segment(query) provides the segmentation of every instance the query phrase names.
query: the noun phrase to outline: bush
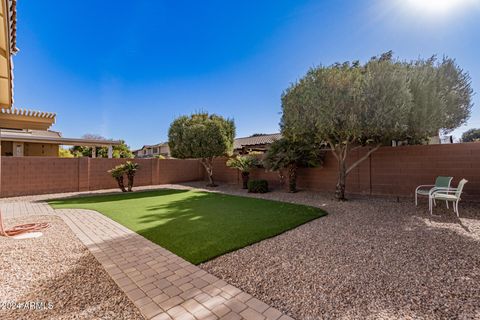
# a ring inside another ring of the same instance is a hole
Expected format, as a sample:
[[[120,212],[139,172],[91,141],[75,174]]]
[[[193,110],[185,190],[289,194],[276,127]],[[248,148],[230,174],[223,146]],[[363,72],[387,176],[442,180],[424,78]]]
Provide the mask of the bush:
[[[265,180],[253,180],[248,182],[248,192],[251,193],[266,193],[269,191],[268,188],[268,182]]]
[[[128,160],[125,164],[121,164],[108,171],[111,175],[117,182],[120,189],[124,192],[131,192],[133,187],[134,179],[136,172],[139,167],[139,163],[133,163]],[[125,188],[124,181],[124,175],[126,174],[128,180],[127,189]]]

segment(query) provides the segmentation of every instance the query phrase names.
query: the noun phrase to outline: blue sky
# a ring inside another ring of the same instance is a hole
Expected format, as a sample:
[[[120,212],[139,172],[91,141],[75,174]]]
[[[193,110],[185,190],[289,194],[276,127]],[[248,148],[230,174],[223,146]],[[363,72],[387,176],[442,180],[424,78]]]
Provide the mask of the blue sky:
[[[281,109],[280,98],[282,91],[314,65],[359,59],[364,61],[373,56],[392,49],[401,59],[412,59],[436,54],[452,56],[472,76],[475,106],[469,124],[453,132],[458,138],[468,127],[480,127],[480,0],[440,0],[434,5],[434,0],[294,1],[271,0],[261,1],[167,1],[154,0],[118,1],[102,0],[64,1],[18,1],[18,44],[20,51],[15,58],[15,106],[57,113],[57,122],[53,129],[60,131],[67,137],[78,137],[86,133],[95,133],[110,138],[123,138],[134,148],[167,140],[168,125],[177,116],[203,110],[234,118],[237,128],[237,136],[277,132]]]

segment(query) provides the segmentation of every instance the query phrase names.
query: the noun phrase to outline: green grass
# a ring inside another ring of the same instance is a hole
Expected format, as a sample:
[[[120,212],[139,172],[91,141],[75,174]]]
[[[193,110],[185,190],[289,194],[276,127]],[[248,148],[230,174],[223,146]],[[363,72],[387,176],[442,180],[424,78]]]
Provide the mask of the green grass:
[[[57,209],[69,208],[90,209],[95,210],[116,221],[139,234],[195,264],[203,262],[228,252],[238,249],[284,232],[316,218],[327,214],[320,209],[301,205],[251,198],[188,190],[178,190],[165,189],[153,191],[105,195],[53,200],[48,203]]]

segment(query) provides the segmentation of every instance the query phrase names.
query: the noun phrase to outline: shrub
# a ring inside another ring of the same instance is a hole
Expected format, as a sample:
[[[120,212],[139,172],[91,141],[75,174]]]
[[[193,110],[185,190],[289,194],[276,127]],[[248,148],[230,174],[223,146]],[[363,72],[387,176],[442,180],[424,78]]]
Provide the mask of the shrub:
[[[133,187],[134,179],[136,172],[139,167],[139,163],[133,163],[128,161],[124,164],[118,165],[112,169],[108,171],[111,175],[117,182],[120,189],[124,192],[131,192]],[[124,175],[126,175],[128,180],[127,189],[125,188],[124,181]]]
[[[265,180],[252,180],[248,182],[248,192],[251,193],[266,193],[269,191],[268,188],[268,182]]]
[[[123,163],[122,165],[118,165],[112,169],[108,171],[115,180],[116,180],[119,187],[122,191],[122,192],[126,192],[127,191],[124,184],[124,175],[125,171]]]
[[[263,159],[262,163],[267,170],[274,171],[279,171],[281,185],[284,181],[284,172],[287,171],[288,183],[288,190],[293,193],[297,191],[296,185],[297,177],[297,169],[300,167],[316,167],[323,164],[324,153],[320,146],[311,141],[294,141],[284,138],[272,142]]]
[[[123,165],[123,167],[128,179],[128,183],[127,188],[129,192],[131,192],[133,187],[135,174],[139,167],[139,164],[128,161]]]
[[[249,179],[250,170],[257,166],[259,162],[257,158],[253,156],[247,155],[245,156],[237,156],[233,158],[231,158],[225,163],[228,167],[237,169],[241,172],[243,185],[243,189],[247,189],[247,187]]]

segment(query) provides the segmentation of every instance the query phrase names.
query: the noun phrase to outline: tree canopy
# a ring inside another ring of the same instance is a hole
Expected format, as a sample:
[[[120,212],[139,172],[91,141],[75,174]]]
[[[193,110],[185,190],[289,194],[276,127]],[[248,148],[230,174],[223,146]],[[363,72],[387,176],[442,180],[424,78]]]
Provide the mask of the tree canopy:
[[[119,145],[113,146],[113,155],[112,153],[113,158],[133,158],[134,156],[129,147],[124,140],[120,140],[121,144]],[[69,149],[72,154],[76,157],[92,157],[92,147],[80,146],[74,146]],[[108,147],[96,147],[96,153],[97,157],[104,158],[108,158]],[[93,134],[86,134],[82,136],[82,139],[95,140],[108,140],[102,136]]]
[[[231,154],[233,150],[233,142],[235,135],[235,126],[233,120],[224,118],[218,115],[205,113],[195,113],[190,116],[182,116],[174,120],[171,125],[168,133],[169,139],[169,146],[171,151],[172,157],[184,159],[189,158],[199,158],[206,169],[209,179],[210,185],[214,186],[213,177],[213,158]]]
[[[465,123],[470,115],[472,90],[468,73],[464,72],[452,59],[444,58],[440,61],[433,57],[429,59],[406,62],[394,59],[390,51],[378,57],[374,57],[363,65],[357,61],[353,62],[338,63],[328,67],[322,66],[310,69],[305,76],[289,87],[282,96],[282,113],[281,127],[283,136],[293,141],[302,141],[313,136],[317,142],[326,142],[339,162],[339,178],[336,195],[338,199],[344,199],[346,175],[383,144],[390,144],[392,140],[406,140],[412,143],[420,143],[442,131],[446,133]],[[366,155],[348,167],[345,162],[350,149],[363,145],[373,146]]]
[[[480,142],[480,128],[476,128],[468,130],[462,134],[462,142]]]

